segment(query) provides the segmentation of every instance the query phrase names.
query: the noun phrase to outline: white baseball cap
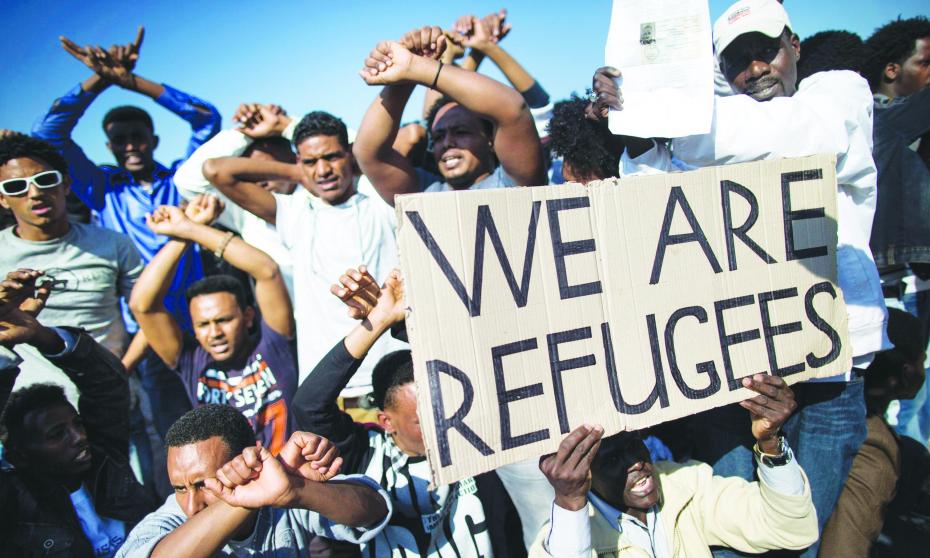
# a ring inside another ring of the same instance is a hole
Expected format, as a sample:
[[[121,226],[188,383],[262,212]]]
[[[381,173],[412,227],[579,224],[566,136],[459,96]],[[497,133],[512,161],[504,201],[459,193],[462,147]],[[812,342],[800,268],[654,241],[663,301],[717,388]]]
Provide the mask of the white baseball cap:
[[[724,49],[728,46],[739,36],[747,33],[758,32],[773,38],[779,37],[783,31],[785,27],[792,28],[788,15],[781,3],[776,0],[741,0],[731,5],[716,21],[713,30],[715,50],[719,58]]]

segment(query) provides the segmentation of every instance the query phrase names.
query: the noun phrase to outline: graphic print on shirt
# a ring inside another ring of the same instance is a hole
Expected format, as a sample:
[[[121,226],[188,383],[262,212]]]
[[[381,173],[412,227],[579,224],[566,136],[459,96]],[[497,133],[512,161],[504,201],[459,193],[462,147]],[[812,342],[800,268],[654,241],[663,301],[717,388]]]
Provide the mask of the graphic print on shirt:
[[[229,405],[237,409],[247,418],[265,447],[275,455],[282,449],[286,441],[288,418],[287,403],[273,371],[268,363],[260,353],[255,353],[242,371],[242,375],[229,377],[226,372],[212,367],[206,369],[199,377],[197,387],[197,400],[199,404],[220,404]]]

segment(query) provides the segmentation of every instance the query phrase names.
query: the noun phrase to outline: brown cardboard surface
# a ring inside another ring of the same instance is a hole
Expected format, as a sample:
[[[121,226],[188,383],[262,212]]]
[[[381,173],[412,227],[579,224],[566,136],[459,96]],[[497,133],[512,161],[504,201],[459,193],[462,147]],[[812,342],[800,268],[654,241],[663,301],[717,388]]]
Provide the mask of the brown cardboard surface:
[[[628,178],[590,184],[410,195],[397,198],[398,240],[409,308],[407,327],[413,354],[421,425],[435,484],[444,484],[513,462],[555,451],[564,435],[582,423],[602,424],[607,434],[644,427],[748,398],[754,393],[739,387],[739,377],[779,369],[789,383],[843,373],[851,368],[845,304],[836,282],[836,182],[834,157],[818,156],[701,169],[693,172]],[[476,246],[483,246],[483,264],[476,275]],[[666,233],[664,257],[657,263],[663,227]],[[791,231],[794,259],[790,259],[785,230]],[[727,214],[734,233],[728,250]],[[755,196],[757,212],[746,199]],[[724,206],[724,185],[730,205]]]

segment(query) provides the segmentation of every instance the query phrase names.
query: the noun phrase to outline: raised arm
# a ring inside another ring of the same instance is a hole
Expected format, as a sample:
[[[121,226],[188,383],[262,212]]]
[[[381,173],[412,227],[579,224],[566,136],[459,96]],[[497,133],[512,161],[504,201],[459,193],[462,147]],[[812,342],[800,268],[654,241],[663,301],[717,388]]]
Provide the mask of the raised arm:
[[[299,387],[290,408],[300,429],[314,432],[331,440],[337,445],[346,462],[346,471],[362,472],[361,458],[369,446],[364,428],[353,423],[352,418],[338,409],[336,398],[349,381],[374,343],[394,324],[404,320],[403,284],[398,271],[393,271],[386,282],[384,288],[379,288],[363,265],[357,270],[348,270],[331,289],[332,293],[348,304],[350,317],[363,320],[356,326],[323,357],[305,381]]]
[[[276,332],[288,338],[293,338],[295,328],[292,305],[286,286],[277,265],[270,256],[239,238],[194,220],[202,212],[207,212],[208,216],[197,220],[204,222],[212,222],[212,214],[216,213],[217,198],[210,196],[201,196],[192,199],[186,210],[187,216],[193,219],[178,219],[176,224],[172,222],[172,230],[168,233],[176,238],[198,243],[204,248],[215,253],[221,253],[222,258],[236,268],[245,272],[255,280],[255,298],[264,321]]]
[[[50,290],[41,283],[41,272],[32,270],[18,270],[8,274],[0,286],[0,345],[10,349],[18,344],[28,344],[34,347],[55,365],[63,370],[80,392],[78,407],[91,442],[105,449],[113,457],[124,462],[128,459],[129,443],[129,389],[122,364],[116,356],[93,340],[89,335],[75,328],[50,328],[39,323],[36,317],[44,306]]]
[[[390,515],[390,504],[385,493],[370,479],[361,476],[322,482],[295,473],[263,447],[249,447],[218,470],[215,478],[205,478],[204,487],[216,496],[217,501],[173,529],[151,548],[151,557],[173,557],[179,555],[198,558],[213,556],[253,518],[259,509],[266,506],[308,510],[317,513],[303,515],[297,520],[301,527],[314,534],[329,533],[337,539],[359,544],[377,535]],[[295,432],[282,454],[292,448],[294,438],[320,438],[312,434]],[[152,545],[129,537],[128,545],[139,551]],[[311,462],[312,457],[299,455],[299,459]]]
[[[260,186],[258,182],[268,180],[285,180],[293,182],[303,182],[297,165],[238,157],[222,157],[214,159],[210,159],[203,163],[203,175],[222,193],[234,203],[271,224],[276,224],[277,204],[273,194]]]
[[[473,51],[489,58],[495,63],[510,83],[524,98],[530,108],[541,108],[549,103],[549,95],[528,71],[500,45],[500,41],[509,33],[512,27],[506,20],[507,14],[505,9],[484,18],[474,18],[471,26],[472,32],[464,37],[463,44]]]
[[[217,471],[216,478],[206,482],[206,487],[230,505],[255,509],[264,506],[312,510],[324,516],[330,522],[350,527],[368,527],[383,521],[389,511],[375,482],[363,477],[354,477],[352,482],[332,478],[341,468],[342,461],[338,449],[323,437],[307,432],[298,431],[291,436],[279,456],[275,457],[265,448],[259,446],[246,448],[242,453]],[[354,483],[355,478],[365,479],[362,484]]]
[[[175,274],[179,261],[189,246],[190,241],[173,239],[166,243],[145,268],[135,285],[129,303],[130,308],[149,344],[159,357],[171,368],[175,368],[183,346],[183,334],[181,328],[164,304],[165,297]],[[170,219],[178,220],[179,209],[176,214],[161,206],[154,214],[146,216],[148,226],[161,235],[170,228]]]
[[[490,78],[455,67],[441,66],[437,60],[416,54],[402,44],[390,41],[381,43],[371,52],[361,75],[368,85],[407,83],[413,83],[432,86],[474,113],[491,121],[495,125],[494,144],[495,153],[506,171],[518,184],[530,185],[545,184],[546,176],[539,140],[532,117],[522,96],[515,90]]]
[[[144,28],[140,26],[134,41],[128,45],[111,47],[107,52],[99,47],[90,46],[81,48],[67,38],[61,37],[62,46],[67,52],[86,65],[103,81],[147,96],[189,123],[193,131],[186,155],[187,157],[221,129],[221,118],[216,108],[207,102],[163,84],[156,83],[134,73],[145,32]]]
[[[293,120],[282,112],[278,113],[272,110],[271,105],[260,105],[256,103],[242,103],[237,110],[233,120],[239,122],[240,127],[222,131],[201,146],[179,166],[173,178],[178,191],[184,198],[189,199],[202,194],[216,194],[222,198],[226,206],[217,223],[240,234],[248,212],[216,189],[204,174],[203,169],[204,163],[210,159],[225,157],[241,157],[249,148],[255,140],[282,134]]]

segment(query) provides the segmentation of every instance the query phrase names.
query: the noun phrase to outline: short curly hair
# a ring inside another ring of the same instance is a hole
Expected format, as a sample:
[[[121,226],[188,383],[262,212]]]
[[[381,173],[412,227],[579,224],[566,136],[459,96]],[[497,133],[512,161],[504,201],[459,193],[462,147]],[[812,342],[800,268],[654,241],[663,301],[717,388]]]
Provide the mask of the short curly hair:
[[[797,64],[797,78],[799,82],[810,75],[823,71],[842,70],[861,71],[866,55],[866,49],[864,43],[859,35],[848,31],[838,30],[830,30],[817,33],[801,41],[801,49],[802,55]]]
[[[295,149],[305,140],[310,137],[318,135],[336,136],[341,147],[346,150],[349,150],[348,132],[345,123],[339,118],[331,114],[324,111],[314,111],[305,115],[296,126],[293,138],[293,144]]]
[[[244,310],[248,307],[246,289],[238,279],[232,275],[222,274],[218,274],[202,278],[190,285],[184,293],[189,307],[191,301],[198,296],[224,292],[232,293],[240,309]]]
[[[429,109],[426,116],[426,127],[429,139],[432,146],[432,132],[433,126],[440,110],[449,104],[459,104],[456,100],[446,95],[444,95],[437,99]],[[475,115],[480,120],[483,129],[488,138],[493,138],[494,124],[488,119]]]
[[[204,441],[214,437],[220,437],[228,447],[231,457],[238,455],[247,447],[255,445],[256,435],[248,420],[236,409],[226,405],[211,404],[197,407],[181,416],[167,431],[164,442],[167,448],[176,448]]]
[[[14,133],[0,138],[0,166],[4,165],[11,160],[21,158],[29,158],[41,160],[63,174],[67,176],[68,164],[58,150],[47,142],[24,134]]]
[[[372,371],[372,387],[373,391],[370,397],[371,403],[376,407],[383,410],[393,406],[396,389],[414,381],[414,376],[411,350],[399,350],[390,353],[381,358]]]
[[[10,447],[15,447],[25,434],[24,429],[25,418],[28,413],[61,405],[71,407],[62,387],[58,385],[47,383],[40,383],[28,386],[12,393],[2,414],[2,424],[4,433],[3,442]]]
[[[552,118],[548,124],[549,143],[554,153],[562,157],[565,164],[570,165],[573,171],[582,176],[592,176],[600,178],[616,177],[619,173],[619,154],[610,148],[612,135],[603,122],[594,122],[585,118],[585,111],[588,101],[573,93],[569,99],[560,101],[554,105]]]
[[[877,91],[882,82],[882,77],[886,66],[890,63],[902,63],[914,53],[917,39],[930,38],[930,20],[923,16],[918,16],[904,20],[899,17],[878,28],[865,42],[868,52],[863,68],[863,73],[873,91]]]
[[[110,124],[121,122],[140,122],[144,124],[150,132],[154,133],[154,124],[152,119],[148,112],[139,107],[128,105],[115,107],[107,112],[102,122],[102,126],[105,132]]]

